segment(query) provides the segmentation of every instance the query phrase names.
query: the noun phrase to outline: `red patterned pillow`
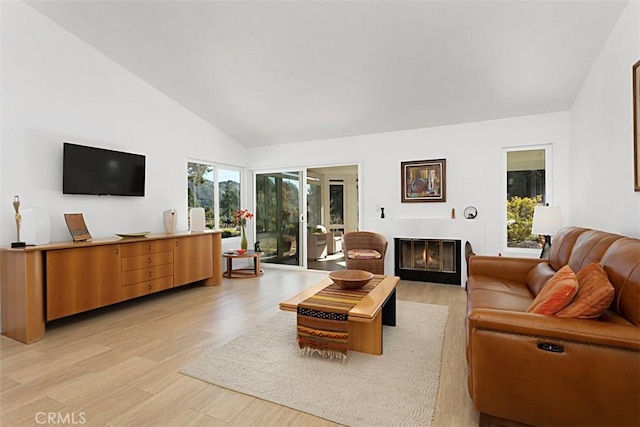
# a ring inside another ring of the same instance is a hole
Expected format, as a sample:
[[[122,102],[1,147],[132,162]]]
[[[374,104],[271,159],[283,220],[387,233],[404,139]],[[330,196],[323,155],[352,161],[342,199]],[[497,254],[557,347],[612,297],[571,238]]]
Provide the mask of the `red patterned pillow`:
[[[602,266],[598,263],[591,263],[582,268],[576,275],[579,285],[579,289],[577,295],[569,305],[557,313],[556,315],[560,317],[592,318],[600,317],[609,307],[614,297],[615,290]]]
[[[560,311],[570,303],[578,291],[578,281],[575,274],[568,265],[558,270],[547,282],[540,291],[526,311],[531,313],[547,315],[553,315]]]

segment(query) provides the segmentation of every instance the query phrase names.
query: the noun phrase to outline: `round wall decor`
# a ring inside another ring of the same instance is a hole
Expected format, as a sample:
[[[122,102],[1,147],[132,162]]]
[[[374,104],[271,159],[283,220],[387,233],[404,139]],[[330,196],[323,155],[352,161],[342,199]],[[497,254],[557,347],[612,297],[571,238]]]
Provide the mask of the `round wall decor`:
[[[477,209],[473,206],[469,206],[465,208],[463,213],[465,218],[468,219],[475,219],[477,216]]]

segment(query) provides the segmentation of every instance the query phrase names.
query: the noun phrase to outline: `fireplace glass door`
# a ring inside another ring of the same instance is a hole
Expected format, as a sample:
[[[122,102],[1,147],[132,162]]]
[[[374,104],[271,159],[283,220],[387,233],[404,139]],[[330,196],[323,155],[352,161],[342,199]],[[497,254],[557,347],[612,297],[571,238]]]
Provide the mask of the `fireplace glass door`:
[[[408,280],[431,281],[439,283],[445,283],[460,284],[460,240],[397,238],[395,242],[396,246],[396,274],[402,278]]]

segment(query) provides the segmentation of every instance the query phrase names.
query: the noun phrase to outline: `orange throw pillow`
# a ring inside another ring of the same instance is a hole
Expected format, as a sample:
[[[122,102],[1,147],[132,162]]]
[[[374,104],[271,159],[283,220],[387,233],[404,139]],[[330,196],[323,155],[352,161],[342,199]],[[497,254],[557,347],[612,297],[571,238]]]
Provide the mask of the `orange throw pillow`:
[[[532,302],[526,311],[531,313],[547,315],[552,315],[557,313],[569,304],[578,291],[578,281],[575,274],[568,265],[558,270],[547,282]]]
[[[590,318],[598,318],[607,310],[614,298],[615,290],[602,266],[598,263],[591,263],[582,268],[576,275],[579,285],[579,289],[577,294],[573,301],[566,307],[557,313],[556,315],[560,317]]]

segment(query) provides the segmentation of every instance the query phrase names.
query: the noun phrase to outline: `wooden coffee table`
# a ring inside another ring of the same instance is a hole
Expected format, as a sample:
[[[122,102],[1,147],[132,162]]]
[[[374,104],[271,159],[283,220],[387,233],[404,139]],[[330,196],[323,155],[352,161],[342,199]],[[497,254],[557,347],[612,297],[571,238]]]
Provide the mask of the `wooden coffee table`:
[[[383,351],[383,342],[382,325],[396,326],[396,287],[399,281],[399,277],[391,276],[386,276],[378,285],[355,306],[348,312],[348,323],[349,349],[356,351],[377,355],[381,355]],[[328,277],[318,283],[306,289],[288,300],[281,302],[279,306],[281,310],[297,312],[297,305],[334,282]]]

